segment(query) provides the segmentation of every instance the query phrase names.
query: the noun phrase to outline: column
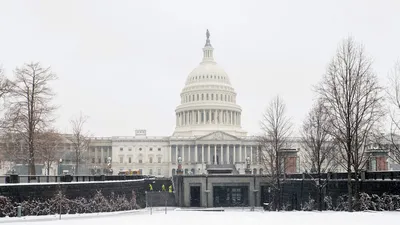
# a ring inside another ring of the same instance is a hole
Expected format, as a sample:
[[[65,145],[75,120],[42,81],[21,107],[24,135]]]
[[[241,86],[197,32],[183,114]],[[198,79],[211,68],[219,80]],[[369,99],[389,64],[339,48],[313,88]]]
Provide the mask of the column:
[[[192,162],[191,159],[191,145],[188,145],[188,162]]]
[[[185,145],[182,145],[182,151],[181,149],[182,154],[181,158],[182,156],[182,162],[186,161],[185,160],[184,157],[185,159],[185,151],[184,153],[185,149]]]
[[[240,147],[239,152],[239,162],[243,162],[242,159],[242,146],[240,143],[239,149]]]
[[[244,158],[245,162],[247,159],[247,155],[248,157],[247,152],[247,147],[248,146],[244,145],[245,156],[245,160]]]
[[[215,165],[217,161],[216,158],[217,158],[216,145],[214,145],[214,163]]]
[[[197,164],[198,160],[198,147],[196,143],[195,148],[195,161]]]
[[[212,164],[210,157],[211,152],[210,149],[210,145],[208,145],[208,163],[211,164]]]
[[[95,159],[94,163],[97,164],[97,152],[98,148],[97,150],[98,147],[94,147],[95,150],[94,155],[94,159]],[[119,159],[118,158],[118,160],[119,160]]]
[[[226,160],[227,164],[230,164],[230,145],[226,145],[227,152],[226,156],[227,154],[227,162]]]
[[[222,110],[219,110],[219,111],[220,116],[219,114],[220,118],[219,124],[223,124],[223,117]]]
[[[233,118],[233,125],[236,125],[236,112],[232,112]]]
[[[175,159],[175,163],[179,162],[178,161],[178,145],[175,145],[175,150],[176,148],[175,155],[176,155]],[[172,149],[172,146],[171,147]]]
[[[204,145],[202,145],[202,161],[200,162],[204,163]]]
[[[253,153],[252,144],[250,147],[250,163],[253,164]]]
[[[103,155],[104,151],[103,147],[100,148],[101,152],[101,164],[105,163],[104,160],[104,153]]]
[[[172,145],[170,145],[169,148],[169,159],[170,161],[168,162],[172,162]]]
[[[236,160],[236,145],[233,145],[233,164],[235,164]]]
[[[230,123],[232,126],[233,122],[233,113],[234,112],[230,111]]]
[[[221,145],[221,159],[220,160],[221,164],[224,164],[224,145]]]

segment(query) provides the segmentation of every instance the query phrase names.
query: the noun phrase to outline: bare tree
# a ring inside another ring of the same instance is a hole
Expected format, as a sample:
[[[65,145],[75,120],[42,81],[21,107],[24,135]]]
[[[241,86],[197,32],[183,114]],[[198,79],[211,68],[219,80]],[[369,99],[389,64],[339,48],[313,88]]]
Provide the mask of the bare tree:
[[[60,154],[62,154],[59,150],[63,140],[61,135],[56,131],[54,129],[50,129],[48,130],[37,134],[36,142],[35,140],[36,145],[35,149],[37,150],[37,153],[39,160],[43,162],[45,166],[47,175],[50,175],[50,169],[52,165],[60,156]]]
[[[85,154],[88,150],[90,143],[89,133],[84,130],[84,126],[87,122],[88,116],[84,115],[81,113],[76,117],[72,119],[71,119],[70,123],[72,128],[72,133],[73,135],[71,139],[73,149],[75,158],[75,169],[77,175],[79,172],[79,166],[81,161],[85,155]]]
[[[286,116],[286,106],[283,101],[279,96],[276,96],[270,103],[263,116],[261,123],[261,127],[263,134],[259,136],[259,141],[261,152],[261,160],[265,169],[265,173],[269,175],[269,183],[274,189],[274,208],[279,211],[281,207],[281,180],[282,175],[285,171],[284,156],[281,151],[288,147],[289,143],[288,137],[290,136],[292,129],[292,125],[290,121]]]
[[[12,86],[10,81],[5,77],[3,68],[0,65],[0,99],[2,99],[3,100],[6,94],[10,93]]]
[[[57,78],[55,74],[51,72],[50,67],[45,68],[40,65],[40,63],[29,63],[17,68],[14,72],[15,78],[11,85],[11,89],[8,110],[6,113],[4,121],[8,130],[13,134],[16,134],[21,137],[26,144],[26,152],[28,156],[27,162],[28,164],[28,170],[30,175],[36,175],[35,166],[35,144],[36,134],[43,130],[50,125],[53,120],[52,115],[56,108],[56,107],[51,104],[54,94],[48,83]]]
[[[318,100],[309,113],[303,124],[301,132],[301,141],[304,152],[304,165],[307,170],[317,176],[316,185],[318,189],[318,200],[319,210],[322,211],[322,190],[326,183],[323,184],[321,177],[321,173],[336,169],[337,165],[336,155],[338,149],[335,141],[329,133],[332,127],[329,118],[327,109],[321,100]]]
[[[364,48],[360,45],[356,44],[352,38],[346,38],[338,48],[336,55],[329,65],[321,83],[317,89],[329,112],[330,120],[332,127],[330,134],[338,141],[343,149],[343,154],[348,174],[348,207],[349,211],[353,211],[353,199],[351,175],[353,169],[355,173],[355,197],[357,203],[359,192],[359,174],[368,158],[365,148],[373,131],[374,127],[382,117],[383,113],[381,103],[383,99],[381,93],[382,89],[378,83],[377,77],[372,70],[372,65],[371,61],[365,54]]]
[[[389,156],[395,163],[400,164],[400,146],[399,148],[400,140],[399,138],[400,126],[399,112],[400,108],[400,61],[398,61],[392,70],[389,74],[389,87],[387,91],[391,104],[394,108],[390,114],[391,121],[390,132],[390,136],[383,140],[390,144],[389,148],[390,152]]]

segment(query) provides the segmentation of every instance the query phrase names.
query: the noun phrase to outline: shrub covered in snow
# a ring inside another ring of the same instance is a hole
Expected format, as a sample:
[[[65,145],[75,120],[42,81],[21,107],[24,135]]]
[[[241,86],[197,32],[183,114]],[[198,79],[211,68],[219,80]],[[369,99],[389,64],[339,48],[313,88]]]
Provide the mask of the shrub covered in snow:
[[[69,199],[59,191],[53,198],[45,200],[33,199],[24,201],[20,203],[12,202],[9,197],[0,196],[0,217],[15,217],[17,214],[16,206],[21,205],[22,209],[22,213],[24,216],[29,215],[48,215],[59,214],[61,209],[62,214],[90,213],[119,211],[130,210],[139,208],[136,201],[136,195],[135,191],[132,191],[132,198],[128,199],[125,195],[116,195],[112,192],[110,196],[104,196],[101,191],[97,191],[93,197],[89,199],[83,197],[79,197],[74,199]]]

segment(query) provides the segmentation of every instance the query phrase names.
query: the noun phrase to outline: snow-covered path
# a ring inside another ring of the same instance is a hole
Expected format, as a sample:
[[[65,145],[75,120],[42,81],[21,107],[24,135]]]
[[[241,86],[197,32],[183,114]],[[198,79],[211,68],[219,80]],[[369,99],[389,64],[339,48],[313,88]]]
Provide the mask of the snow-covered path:
[[[364,225],[397,224],[400,219],[400,212],[359,212],[355,213],[339,212],[263,212],[258,211],[254,212],[236,210],[229,210],[225,212],[210,212],[188,211],[170,211],[166,214],[162,211],[154,211],[151,216],[147,210],[131,212],[108,213],[79,215],[70,215],[64,216],[59,221],[57,216],[48,216],[17,218],[0,218],[0,224],[26,224],[37,225],[41,224],[46,225],[88,225],[92,224],[97,225],[166,225],[214,225],[218,224],[225,225],[265,225],[269,224],[274,225],[280,224],[284,225],[288,224],[299,225],[356,225],[360,224]]]

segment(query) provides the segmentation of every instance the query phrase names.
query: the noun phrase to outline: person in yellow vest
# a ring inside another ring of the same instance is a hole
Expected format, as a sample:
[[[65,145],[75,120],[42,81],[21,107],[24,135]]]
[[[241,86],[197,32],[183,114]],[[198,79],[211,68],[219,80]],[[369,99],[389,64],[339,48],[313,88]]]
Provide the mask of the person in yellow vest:
[[[169,188],[169,193],[172,193],[173,189],[172,191],[172,185],[170,185]]]
[[[149,184],[149,190],[152,191],[153,191],[153,188],[151,184]]]
[[[162,191],[166,191],[165,185],[163,183],[162,187]]]

